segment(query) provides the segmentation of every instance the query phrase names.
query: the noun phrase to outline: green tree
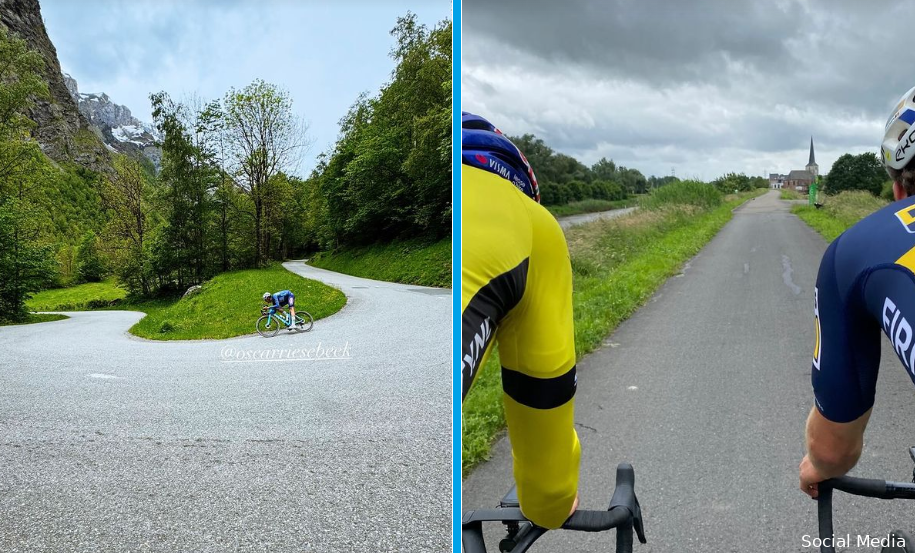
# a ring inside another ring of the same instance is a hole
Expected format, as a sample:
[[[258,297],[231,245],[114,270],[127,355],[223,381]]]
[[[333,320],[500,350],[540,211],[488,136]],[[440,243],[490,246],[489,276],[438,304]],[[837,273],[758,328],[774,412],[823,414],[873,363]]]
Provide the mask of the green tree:
[[[125,156],[115,156],[114,161],[115,174],[103,182],[102,199],[109,218],[105,231],[105,249],[114,263],[114,270],[120,281],[130,293],[148,296],[158,284],[154,267],[153,247],[156,243],[150,238],[157,235],[152,231],[157,227],[150,199],[152,192],[141,167],[137,161]]]
[[[648,181],[641,172],[636,169],[622,167],[618,167],[618,180],[620,184],[628,193],[641,194],[646,193],[648,189]]]
[[[48,97],[48,87],[41,77],[44,64],[39,54],[29,50],[23,40],[10,36],[7,30],[0,28],[0,320],[22,320],[28,315],[24,303],[31,293],[53,280],[57,273],[52,248],[41,240],[40,212],[37,206],[36,197],[48,175],[43,156],[35,143],[29,139],[29,132],[36,125],[25,115],[36,99]]]
[[[80,282],[97,282],[102,280],[105,271],[103,262],[98,249],[97,236],[93,231],[88,231],[84,235],[76,251],[75,257],[76,271]]]
[[[451,211],[450,167],[451,133],[451,21],[442,22],[432,29],[418,23],[414,14],[409,13],[398,21],[392,32],[396,43],[390,54],[397,63],[390,82],[374,97],[361,94],[340,121],[340,133],[334,148],[319,160],[317,167],[300,192],[311,198],[302,204],[311,211],[304,219],[312,230],[311,238],[327,248],[389,240],[402,236],[445,236],[450,233]]]
[[[0,206],[0,321],[21,321],[28,315],[25,303],[32,292],[41,288],[53,279],[55,263],[51,246],[29,240],[36,235],[34,209],[15,198],[7,198]]]
[[[830,194],[836,194],[845,190],[865,190],[876,196],[880,194],[884,183],[887,179],[885,170],[876,155],[870,151],[858,155],[844,154],[837,159],[825,180],[824,191]]]
[[[599,161],[592,165],[591,170],[595,179],[605,181],[615,181],[617,168],[615,163],[611,160],[607,160],[606,158],[601,158]]]
[[[263,266],[266,261],[265,226],[264,222],[265,202],[269,201],[266,191],[269,181],[283,169],[295,166],[303,152],[308,146],[307,126],[293,111],[291,98],[287,92],[261,80],[256,80],[242,90],[231,89],[225,96],[222,120],[229,162],[233,176],[240,180],[243,191],[250,196],[254,209],[254,265]]]
[[[169,246],[157,251],[155,263],[161,276],[181,290],[192,284],[198,283],[212,275],[214,258],[210,247],[213,240],[208,234],[210,212],[213,207],[212,193],[219,185],[222,178],[216,159],[216,141],[221,113],[217,103],[189,105],[175,102],[165,93],[150,95],[155,123],[162,136],[162,168],[159,175],[160,210],[166,221],[163,239]]]

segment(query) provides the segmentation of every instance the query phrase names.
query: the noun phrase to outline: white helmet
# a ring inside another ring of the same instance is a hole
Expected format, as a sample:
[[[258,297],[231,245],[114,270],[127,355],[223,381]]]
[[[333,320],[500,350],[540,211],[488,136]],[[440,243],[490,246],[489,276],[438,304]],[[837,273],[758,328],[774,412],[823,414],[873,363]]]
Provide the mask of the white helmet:
[[[263,297],[263,300],[266,301],[270,300],[272,298],[272,294],[268,293],[270,292],[265,292],[262,297]]]
[[[915,117],[915,87],[912,87],[900,100],[894,109],[886,124],[884,137],[881,147],[881,160],[885,167],[902,170],[915,158]]]

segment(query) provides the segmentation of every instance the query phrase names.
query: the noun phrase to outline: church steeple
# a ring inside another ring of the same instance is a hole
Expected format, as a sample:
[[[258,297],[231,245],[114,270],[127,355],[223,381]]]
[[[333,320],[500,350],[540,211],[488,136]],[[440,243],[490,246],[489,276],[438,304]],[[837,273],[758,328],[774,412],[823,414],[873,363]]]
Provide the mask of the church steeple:
[[[806,168],[807,172],[811,174],[814,179],[815,180],[818,175],[818,166],[815,161],[813,140],[811,135],[810,144],[809,160]]]

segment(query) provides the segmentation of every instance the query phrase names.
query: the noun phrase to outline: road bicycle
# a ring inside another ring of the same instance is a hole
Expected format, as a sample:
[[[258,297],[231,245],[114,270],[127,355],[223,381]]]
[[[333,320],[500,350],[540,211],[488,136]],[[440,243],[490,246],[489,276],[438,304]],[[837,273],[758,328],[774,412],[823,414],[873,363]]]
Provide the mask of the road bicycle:
[[[869,479],[845,476],[831,479],[818,483],[818,521],[821,553],[835,553],[836,539],[834,533],[832,514],[832,490],[838,490],[855,495],[885,499],[915,499],[915,468],[913,468],[913,483],[893,482],[875,479]],[[915,543],[907,532],[901,530],[897,530],[887,534],[884,544],[880,544],[882,553],[915,553]],[[909,449],[909,453],[915,463],[915,447]]]
[[[601,532],[616,528],[616,553],[632,553],[634,530],[640,543],[646,543],[640,506],[634,491],[634,470],[630,464],[622,463],[617,467],[615,488],[607,511],[577,509],[560,529],[587,532]],[[548,530],[532,523],[521,513],[514,485],[496,509],[473,510],[464,513],[462,521],[462,545],[465,553],[486,553],[482,530],[482,522],[500,522],[505,526],[506,536],[499,543],[499,550],[503,553],[524,553]]]
[[[265,306],[261,309],[262,315],[257,319],[255,327],[258,333],[264,337],[270,337],[275,336],[282,327],[288,328],[292,326],[291,315],[281,308],[277,308]],[[305,311],[298,311],[297,309],[295,320],[298,330],[303,331],[310,331],[313,326],[313,318],[311,314]]]

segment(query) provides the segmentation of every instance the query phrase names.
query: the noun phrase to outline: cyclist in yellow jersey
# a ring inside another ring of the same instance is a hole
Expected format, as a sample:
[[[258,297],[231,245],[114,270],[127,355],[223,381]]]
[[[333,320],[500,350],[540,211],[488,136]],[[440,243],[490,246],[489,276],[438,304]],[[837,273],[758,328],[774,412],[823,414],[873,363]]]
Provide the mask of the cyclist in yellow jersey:
[[[503,398],[514,462],[514,471],[521,511],[534,523],[547,528],[559,528],[576,506],[580,447],[573,425],[574,394],[576,389],[575,357],[572,312],[572,275],[566,240],[555,218],[539,204],[539,193],[534,173],[518,148],[484,118],[462,112],[462,399],[496,341],[502,366]]]

